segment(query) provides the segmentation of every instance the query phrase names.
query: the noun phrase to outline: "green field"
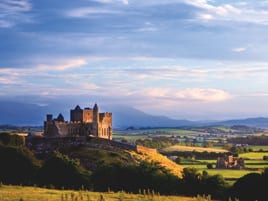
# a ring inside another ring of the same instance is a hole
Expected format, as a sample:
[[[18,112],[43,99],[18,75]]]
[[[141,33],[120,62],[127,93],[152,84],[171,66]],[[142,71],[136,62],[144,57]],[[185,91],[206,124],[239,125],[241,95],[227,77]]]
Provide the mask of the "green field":
[[[189,164],[185,165],[181,165],[185,168],[186,167],[191,167],[196,168],[201,174],[203,171],[207,171],[209,175],[214,175],[218,174],[222,175],[225,179],[230,180],[235,180],[247,174],[255,172],[259,172],[260,171],[243,170],[225,169],[208,169],[206,165],[204,164],[198,164],[190,165],[192,164]]]
[[[149,201],[147,200],[154,201],[195,201],[196,199],[191,197],[173,196],[161,196],[151,192],[143,194],[133,194],[122,192],[107,192],[103,193],[95,192],[82,191],[60,190],[56,190],[34,187],[9,186],[2,186],[0,189],[0,201],[105,201],[135,201]]]
[[[240,157],[247,159],[245,158],[252,159],[257,159],[255,160],[259,159],[263,159],[263,156],[268,156],[268,152],[249,152],[245,153],[239,154],[239,158]]]
[[[247,174],[255,172],[261,172],[263,168],[268,168],[268,161],[260,160],[245,160],[245,164],[246,168],[250,168],[259,169],[257,170],[244,170],[226,169],[209,169],[207,168],[207,164],[209,163],[213,164],[214,168],[215,168],[216,162],[216,160],[198,160],[194,161],[185,161],[180,164],[185,168],[186,167],[191,167],[196,168],[201,174],[204,170],[207,171],[210,175],[221,174],[225,179],[234,180],[235,180]]]
[[[248,148],[254,149],[252,150],[254,151],[260,151],[258,150],[268,151],[268,146],[249,146]]]

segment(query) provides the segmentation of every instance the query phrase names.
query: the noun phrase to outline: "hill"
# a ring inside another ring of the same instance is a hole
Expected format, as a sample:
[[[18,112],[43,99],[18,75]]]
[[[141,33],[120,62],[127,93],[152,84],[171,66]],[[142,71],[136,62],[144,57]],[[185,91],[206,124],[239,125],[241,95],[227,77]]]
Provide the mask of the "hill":
[[[168,159],[154,149],[150,149],[145,147],[138,146],[138,147],[132,145],[120,143],[115,141],[111,141],[103,139],[97,138],[92,138],[88,141],[81,141],[77,140],[75,141],[71,138],[69,139],[54,139],[46,141],[38,139],[31,141],[32,145],[31,149],[35,150],[36,153],[42,155],[50,150],[57,150],[62,153],[74,159],[78,159],[84,167],[88,170],[92,171],[96,170],[99,166],[104,165],[108,166],[111,165],[135,165],[140,163],[144,161],[156,163],[161,167],[167,169],[176,176],[180,178],[183,177],[181,173],[183,168],[179,165]]]
[[[235,125],[242,125],[251,126],[255,127],[268,128],[268,118],[260,117],[256,117],[258,118],[253,118],[239,119],[229,120],[225,121],[217,122],[217,124],[222,125],[230,126]]]
[[[70,107],[68,108],[62,104],[52,104],[44,106],[39,105],[20,102],[10,101],[0,101],[0,109],[1,113],[0,118],[0,125],[6,124],[11,125],[42,125],[45,118],[46,114],[50,113],[51,114],[57,115],[62,112],[65,117],[68,121]],[[121,106],[110,106],[108,107],[103,105],[101,108],[105,108],[105,110],[113,112],[113,126],[119,128],[126,128],[131,126],[139,128],[142,127],[174,127],[192,125],[195,123],[190,121],[184,120],[177,120],[171,119],[167,117],[161,116],[155,116],[147,114],[141,111],[131,107]]]
[[[176,120],[163,116],[156,116],[147,114],[141,111],[131,107],[121,106],[113,106],[112,105],[111,109],[112,113],[113,111],[114,127],[118,128],[137,127],[135,128],[148,127],[173,127],[186,126],[195,125],[196,123],[191,121],[185,120]]]
[[[0,109],[1,113],[0,118],[0,124],[25,125],[41,125],[46,113],[49,109],[46,107],[42,107],[34,104],[22,103],[15,102],[1,101],[0,104]]]

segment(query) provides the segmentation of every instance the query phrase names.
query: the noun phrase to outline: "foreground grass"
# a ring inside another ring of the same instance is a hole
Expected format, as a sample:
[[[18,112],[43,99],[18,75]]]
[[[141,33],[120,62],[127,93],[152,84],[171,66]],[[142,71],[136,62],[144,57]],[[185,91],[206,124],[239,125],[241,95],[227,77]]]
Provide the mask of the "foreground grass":
[[[0,201],[133,201],[131,200],[140,201],[195,201],[195,198],[179,196],[163,196],[155,194],[151,192],[144,195],[142,194],[133,194],[122,192],[108,192],[104,193],[83,191],[61,190],[56,190],[34,187],[9,186],[2,186],[0,189]]]

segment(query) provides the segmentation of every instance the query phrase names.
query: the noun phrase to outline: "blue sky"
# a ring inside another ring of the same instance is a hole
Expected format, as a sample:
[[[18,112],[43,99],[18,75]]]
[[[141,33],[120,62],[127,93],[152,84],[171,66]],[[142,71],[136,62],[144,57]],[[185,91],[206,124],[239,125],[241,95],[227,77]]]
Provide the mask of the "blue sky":
[[[174,118],[198,120],[238,118],[245,117],[268,116],[268,1],[238,0],[234,1],[216,0],[88,0],[0,0],[0,100],[16,100],[45,105],[57,102],[65,103],[70,102],[83,105],[98,102],[104,105],[122,104],[131,106],[151,114],[164,115]]]

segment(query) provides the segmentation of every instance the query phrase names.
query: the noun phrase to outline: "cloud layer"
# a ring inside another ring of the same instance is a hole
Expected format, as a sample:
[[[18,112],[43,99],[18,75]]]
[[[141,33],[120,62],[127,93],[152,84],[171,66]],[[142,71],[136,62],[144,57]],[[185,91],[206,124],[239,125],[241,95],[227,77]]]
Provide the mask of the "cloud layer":
[[[136,107],[153,114],[167,114],[175,118],[209,119],[213,117],[222,118],[243,115],[255,116],[268,114],[268,91],[267,87],[268,73],[267,43],[268,1],[221,1],[199,0],[154,0],[150,1],[130,0],[79,0],[75,1],[67,0],[63,3],[59,1],[1,0],[0,5],[0,35],[1,39],[0,50],[0,98],[21,97],[30,102],[36,101],[31,97],[39,97],[37,102],[44,102],[49,99],[73,98],[77,101],[84,101],[86,97],[105,103],[121,103]],[[252,109],[251,104],[256,108]]]

